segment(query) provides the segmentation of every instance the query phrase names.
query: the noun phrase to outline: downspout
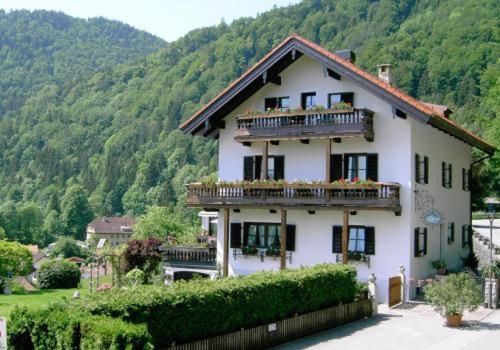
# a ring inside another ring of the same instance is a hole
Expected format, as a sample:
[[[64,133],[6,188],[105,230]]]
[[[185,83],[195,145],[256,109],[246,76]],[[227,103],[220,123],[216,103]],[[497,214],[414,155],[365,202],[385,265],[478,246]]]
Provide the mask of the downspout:
[[[473,175],[473,166],[484,161],[493,157],[493,154],[491,154],[472,162],[470,165],[470,173],[471,171],[470,179],[472,179]],[[469,191],[469,199],[470,211],[469,209],[470,217],[470,221],[471,229],[472,231],[472,191]],[[473,254],[473,241],[471,238],[469,246],[469,254]],[[469,186],[470,188],[470,183]]]

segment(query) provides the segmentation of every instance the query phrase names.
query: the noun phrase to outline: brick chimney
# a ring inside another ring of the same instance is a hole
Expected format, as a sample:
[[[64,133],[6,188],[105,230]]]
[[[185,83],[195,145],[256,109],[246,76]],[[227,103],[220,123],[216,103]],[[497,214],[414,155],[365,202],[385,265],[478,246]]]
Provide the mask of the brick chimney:
[[[381,64],[377,66],[378,68],[378,78],[383,81],[390,84],[391,82],[392,84],[392,65],[390,64]]]

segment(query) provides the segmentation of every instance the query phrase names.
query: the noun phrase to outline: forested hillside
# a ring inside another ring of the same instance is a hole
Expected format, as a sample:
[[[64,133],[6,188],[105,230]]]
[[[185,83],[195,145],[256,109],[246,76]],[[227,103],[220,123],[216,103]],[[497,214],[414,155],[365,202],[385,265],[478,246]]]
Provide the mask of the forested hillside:
[[[74,18],[65,14],[51,11],[38,11],[30,12],[25,10],[7,12],[0,10],[0,116],[21,106],[27,96],[40,88],[51,89],[55,85],[61,87],[71,86],[75,81],[107,67],[111,67],[144,56],[156,51],[165,44],[163,40],[152,35],[122,23],[101,18],[94,18],[87,20]]]
[[[49,85],[30,96],[16,113],[9,114],[0,121],[0,223],[10,238],[21,237],[25,240],[43,237],[46,242],[56,233],[80,232],[68,230],[69,216],[64,205],[59,205],[59,197],[67,205],[88,194],[88,203],[79,202],[89,215],[124,213],[141,214],[148,205],[169,206],[174,214],[189,221],[194,214],[184,206],[185,184],[216,170],[216,141],[181,135],[177,126],[289,34],[295,32],[333,51],[349,48],[356,52],[358,65],[374,73],[378,63],[391,63],[395,66],[396,86],[425,101],[446,104],[455,111],[455,119],[500,147],[499,89],[499,9],[495,0],[380,0],[307,0],[297,5],[275,9],[253,18],[243,18],[230,24],[196,30],[143,59],[106,69],[68,88]],[[499,156],[482,167],[480,180],[486,193],[499,192]],[[40,218],[39,225],[26,225],[15,216],[27,207]],[[30,235],[24,234],[29,226]]]

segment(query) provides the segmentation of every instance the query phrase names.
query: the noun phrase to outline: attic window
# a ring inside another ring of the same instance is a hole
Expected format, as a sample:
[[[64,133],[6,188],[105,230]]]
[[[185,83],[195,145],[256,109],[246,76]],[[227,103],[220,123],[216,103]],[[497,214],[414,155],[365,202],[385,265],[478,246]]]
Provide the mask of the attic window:
[[[307,110],[309,110],[316,105],[316,93],[314,92],[310,92],[306,93],[302,93],[301,96],[301,105],[302,109]]]
[[[290,97],[286,96],[287,97],[275,97],[265,98],[265,111],[277,109],[282,109],[291,107],[290,106]]]
[[[335,108],[337,105],[342,104],[347,104],[351,106],[353,106],[353,92],[345,92],[343,93],[333,93],[328,95],[328,108]]]
[[[125,226],[121,226],[120,228],[121,232],[127,233],[131,233],[133,232],[131,227]]]

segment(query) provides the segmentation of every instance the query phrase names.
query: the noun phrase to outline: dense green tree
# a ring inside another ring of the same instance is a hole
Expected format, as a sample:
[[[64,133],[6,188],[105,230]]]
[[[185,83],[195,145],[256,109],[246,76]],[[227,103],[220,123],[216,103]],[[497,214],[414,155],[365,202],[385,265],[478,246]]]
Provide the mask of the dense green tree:
[[[32,270],[32,256],[28,248],[17,242],[11,242],[0,240],[0,280],[10,276],[23,276],[29,274]]]
[[[63,198],[61,220],[65,228],[66,232],[76,239],[84,239],[87,225],[94,217],[89,205],[85,189],[80,185],[75,184],[68,188]]]
[[[57,239],[57,240],[53,249],[51,252],[51,256],[56,257],[61,257],[65,258],[76,257],[87,258],[89,255],[89,251],[79,246],[74,238],[70,237],[62,236]]]

